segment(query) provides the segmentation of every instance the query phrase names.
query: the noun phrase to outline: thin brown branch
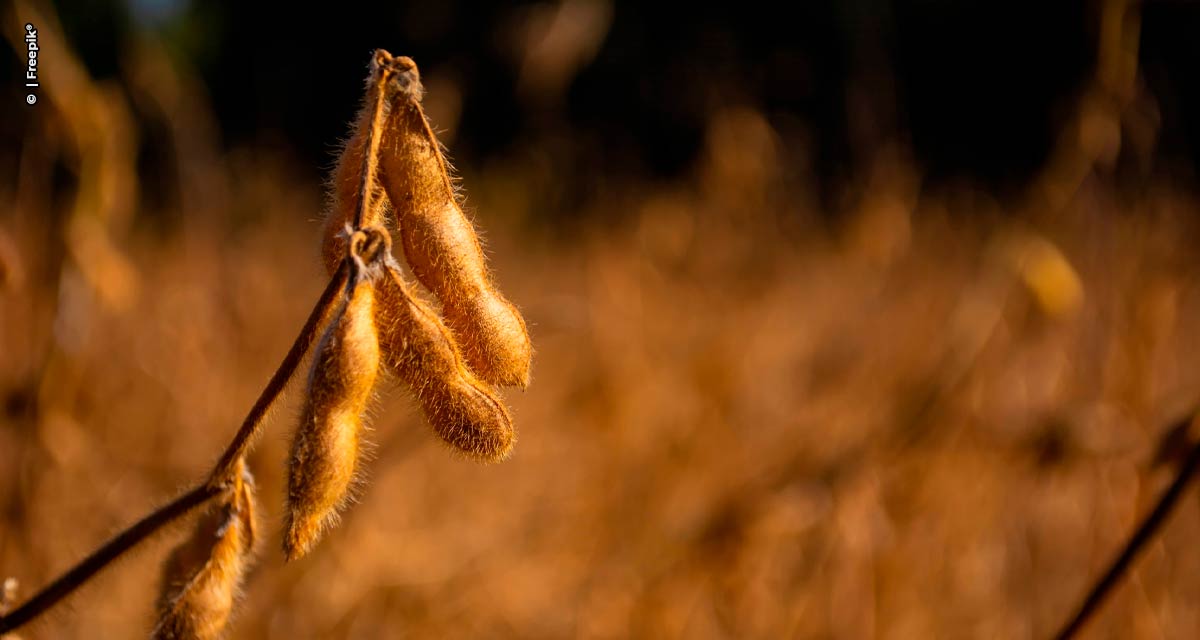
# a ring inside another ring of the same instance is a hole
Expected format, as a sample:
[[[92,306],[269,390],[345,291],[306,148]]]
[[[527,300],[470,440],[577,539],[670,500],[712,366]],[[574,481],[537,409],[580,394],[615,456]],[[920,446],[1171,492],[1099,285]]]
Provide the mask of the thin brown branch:
[[[1138,554],[1163,526],[1181,498],[1189,482],[1200,468],[1200,441],[1194,445],[1170,486],[1128,541],[1107,570],[1094,584],[1075,614],[1054,637],[1058,640],[1067,640],[1074,637],[1097,611],[1128,569]]]
[[[316,339],[320,329],[325,323],[339,296],[344,290],[349,271],[345,259],[320,297],[296,340],[243,422],[241,427],[215,467],[208,480],[208,485],[221,486],[235,468],[237,460],[243,456],[259,431],[264,417],[293,376],[296,370]]]
[[[0,618],[0,635],[19,628],[50,608],[69,595],[97,573],[132,548],[162,528],[223,492],[224,488],[202,484],[156,510],[122,532],[43,589],[18,608]]]

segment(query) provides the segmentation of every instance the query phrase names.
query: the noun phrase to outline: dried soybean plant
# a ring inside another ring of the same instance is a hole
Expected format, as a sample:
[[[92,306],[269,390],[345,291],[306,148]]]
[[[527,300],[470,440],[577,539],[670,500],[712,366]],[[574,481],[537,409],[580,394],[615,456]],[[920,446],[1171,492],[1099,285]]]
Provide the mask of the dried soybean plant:
[[[16,629],[55,605],[128,550],[172,522],[203,507],[193,532],[164,562],[155,638],[216,638],[223,635],[257,539],[254,484],[244,458],[263,427],[263,419],[315,343],[303,409],[292,442],[282,546],[287,560],[299,559],[312,548],[349,500],[360,463],[365,416],[381,367],[413,392],[433,430],[451,447],[473,459],[489,462],[505,459],[516,441],[512,421],[497,386],[527,386],[533,351],[521,313],[493,285],[475,231],[459,206],[441,146],[422,112],[420,75],[413,61],[378,49],[371,60],[364,103],[333,175],[331,205],[324,226],[322,256],[331,278],[293,345],[206,480],[125,530],[21,605],[0,616],[0,634]],[[398,233],[411,271],[441,302],[441,314],[407,281],[392,252],[392,232]]]

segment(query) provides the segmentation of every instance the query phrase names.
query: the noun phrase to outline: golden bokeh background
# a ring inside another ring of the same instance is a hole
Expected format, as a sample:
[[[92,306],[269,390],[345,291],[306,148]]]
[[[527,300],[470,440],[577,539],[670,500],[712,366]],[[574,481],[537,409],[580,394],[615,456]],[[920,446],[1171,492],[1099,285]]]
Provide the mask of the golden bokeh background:
[[[231,638],[1042,638],[1059,626],[1167,485],[1197,434],[1188,426],[1200,395],[1200,231],[1194,185],[1151,175],[1134,191],[1112,179],[1114,163],[1153,152],[1153,122],[1130,49],[1137,9],[1101,2],[1097,74],[1075,102],[1042,169],[1016,193],[998,193],[965,181],[930,184],[901,137],[873,147],[832,218],[788,136],[762,111],[745,104],[712,108],[695,161],[677,179],[609,184],[566,214],[576,221],[547,224],[532,209],[557,170],[537,153],[460,167],[470,212],[482,232],[499,286],[526,313],[536,349],[532,386],[506,393],[520,432],[514,457],[485,467],[457,457],[435,439],[404,389],[380,384],[364,486],[342,524],[302,561],[285,565],[279,547],[284,462],[299,404],[294,384],[251,457],[266,533],[231,630]],[[271,147],[222,149],[209,136],[219,125],[200,99],[198,79],[166,64],[151,39],[132,49],[123,90],[88,76],[46,6],[21,3],[5,11],[5,35],[26,19],[39,24],[45,56],[41,113],[24,134],[15,181],[0,184],[0,513],[0,577],[17,577],[20,601],[122,528],[204,476],[286,351],[326,281],[317,256],[323,188]],[[1094,638],[1186,638],[1200,633],[1200,502],[1190,493],[1088,629]],[[142,638],[152,625],[160,562],[188,529],[177,525],[124,559],[15,638]],[[159,117],[178,167],[178,210],[151,216],[142,209],[131,98]],[[567,32],[544,32],[527,59],[530,91],[554,89],[597,5],[567,2],[557,15]],[[454,128],[454,84],[428,75],[430,111]]]

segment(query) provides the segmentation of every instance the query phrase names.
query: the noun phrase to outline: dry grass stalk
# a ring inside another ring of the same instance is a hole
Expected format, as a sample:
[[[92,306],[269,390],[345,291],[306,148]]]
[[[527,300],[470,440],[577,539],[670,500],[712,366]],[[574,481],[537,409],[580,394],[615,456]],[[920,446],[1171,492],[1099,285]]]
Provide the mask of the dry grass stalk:
[[[11,609],[16,599],[19,585],[15,578],[9,577],[4,580],[0,585],[0,616],[6,615]],[[18,640],[17,636],[10,634],[0,634],[0,640]]]

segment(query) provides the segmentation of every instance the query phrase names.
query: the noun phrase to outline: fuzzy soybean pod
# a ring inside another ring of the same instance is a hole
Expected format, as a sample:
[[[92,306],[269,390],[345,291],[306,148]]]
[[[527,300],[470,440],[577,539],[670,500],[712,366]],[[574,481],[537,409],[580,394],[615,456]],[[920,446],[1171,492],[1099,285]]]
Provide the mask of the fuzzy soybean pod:
[[[377,311],[382,359],[389,369],[414,392],[430,425],[445,442],[470,457],[483,462],[504,460],[511,452],[517,438],[509,413],[491,385],[477,378],[465,364],[453,336],[434,311],[412,292],[397,268],[390,264],[385,275],[378,280],[380,302]]]
[[[303,557],[319,539],[325,530],[336,523],[339,511],[347,503],[360,456],[364,417],[376,379],[380,354],[374,318],[375,293],[371,280],[365,277],[361,260],[356,259],[358,267],[351,276],[349,297],[336,321],[329,327],[315,353],[300,423],[294,436],[288,474],[288,488],[283,547],[288,561]]]
[[[159,640],[208,640],[222,637],[236,600],[242,579],[250,562],[256,537],[253,479],[240,461],[231,488],[216,501],[201,516],[191,537],[173,551],[164,564],[163,581],[159,605],[159,617],[152,636]]]
[[[500,293],[491,280],[481,245],[474,228],[459,205],[441,146],[432,130],[421,107],[421,85],[416,65],[407,58],[395,58],[394,69],[389,81],[394,102],[387,115],[380,154],[380,180],[394,209],[405,256],[416,278],[439,298],[446,322],[456,338],[468,365],[481,379],[497,385],[527,387],[530,375],[532,347],[524,319],[518,310]]]
[[[352,127],[351,134],[343,146],[329,184],[330,195],[322,236],[322,258],[328,272],[332,274],[346,253],[347,228],[353,230],[383,224],[388,212],[387,202],[377,180],[379,150],[383,139],[383,130],[397,92],[404,90],[403,72],[411,62],[408,58],[394,57],[382,49],[377,49],[372,57],[362,105]]]

